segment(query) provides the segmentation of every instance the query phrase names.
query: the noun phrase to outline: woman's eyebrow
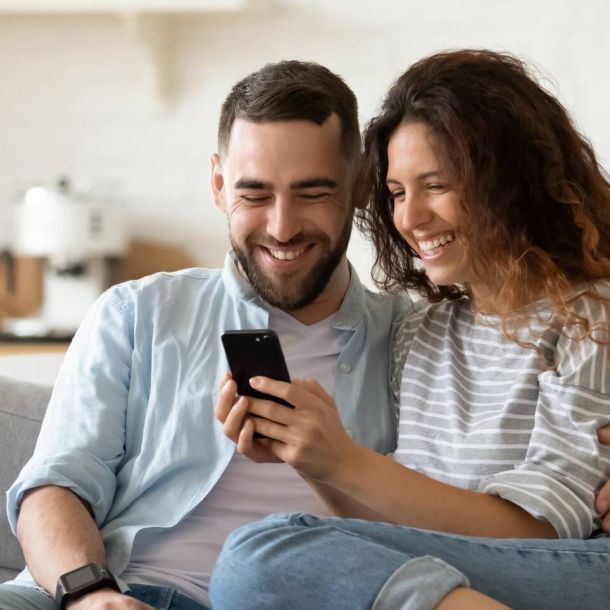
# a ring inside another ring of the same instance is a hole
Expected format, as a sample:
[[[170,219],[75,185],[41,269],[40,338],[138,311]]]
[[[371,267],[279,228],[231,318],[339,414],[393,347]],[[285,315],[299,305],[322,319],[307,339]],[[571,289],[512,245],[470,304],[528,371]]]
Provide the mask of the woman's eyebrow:
[[[421,173],[416,176],[416,180],[421,181],[425,180],[432,177],[440,177],[441,175],[440,171],[436,170],[432,170],[425,172]],[[401,184],[401,182],[395,179],[391,178],[386,178],[386,184]]]

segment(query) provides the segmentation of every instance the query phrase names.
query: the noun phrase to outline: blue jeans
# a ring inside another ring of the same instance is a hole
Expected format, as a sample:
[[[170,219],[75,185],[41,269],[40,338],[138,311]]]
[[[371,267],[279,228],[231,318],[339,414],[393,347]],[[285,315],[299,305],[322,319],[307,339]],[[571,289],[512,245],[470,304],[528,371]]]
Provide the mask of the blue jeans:
[[[279,514],[236,530],[227,540],[212,576],[210,595],[214,610],[326,610],[429,610],[437,606],[446,594],[460,586],[469,586],[511,607],[521,610],[599,610],[610,607],[610,536],[584,540],[502,539],[480,538],[448,534],[388,524],[350,519],[322,519],[302,514]]]
[[[210,610],[179,593],[171,587],[131,584],[129,595],[153,607],[157,610]],[[58,610],[59,606],[55,602],[47,593],[41,590],[23,586],[0,584],[0,610]]]

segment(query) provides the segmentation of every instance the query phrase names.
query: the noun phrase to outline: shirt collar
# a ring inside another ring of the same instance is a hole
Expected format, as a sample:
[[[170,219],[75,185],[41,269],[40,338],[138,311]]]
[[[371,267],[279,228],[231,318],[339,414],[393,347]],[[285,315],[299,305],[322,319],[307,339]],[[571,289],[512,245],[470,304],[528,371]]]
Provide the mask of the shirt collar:
[[[364,316],[365,310],[365,290],[354,267],[349,262],[350,274],[350,280],[347,291],[337,314],[336,321],[333,327],[340,330],[354,330]],[[223,280],[227,291],[242,300],[250,301],[267,310],[269,306],[258,294],[250,283],[239,271],[236,257],[233,251],[229,251],[226,255],[223,270]]]

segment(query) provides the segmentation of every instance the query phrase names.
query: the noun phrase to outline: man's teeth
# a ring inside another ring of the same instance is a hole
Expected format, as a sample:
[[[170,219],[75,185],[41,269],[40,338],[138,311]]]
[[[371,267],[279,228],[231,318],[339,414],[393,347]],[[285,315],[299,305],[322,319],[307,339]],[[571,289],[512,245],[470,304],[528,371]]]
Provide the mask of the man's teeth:
[[[274,258],[281,260],[285,260],[290,261],[295,259],[303,253],[304,249],[299,250],[295,251],[285,251],[269,249],[269,251]]]
[[[421,250],[425,251],[429,251],[445,245],[455,239],[455,233],[448,233],[432,240],[420,241],[419,244]]]

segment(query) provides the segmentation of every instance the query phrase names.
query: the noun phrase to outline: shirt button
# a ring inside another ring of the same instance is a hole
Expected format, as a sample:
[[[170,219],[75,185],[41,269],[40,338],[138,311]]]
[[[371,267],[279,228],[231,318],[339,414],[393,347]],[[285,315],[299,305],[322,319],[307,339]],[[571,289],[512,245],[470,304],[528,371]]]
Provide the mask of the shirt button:
[[[343,373],[349,373],[351,370],[351,366],[349,363],[345,362],[341,362],[339,366],[339,370]]]

